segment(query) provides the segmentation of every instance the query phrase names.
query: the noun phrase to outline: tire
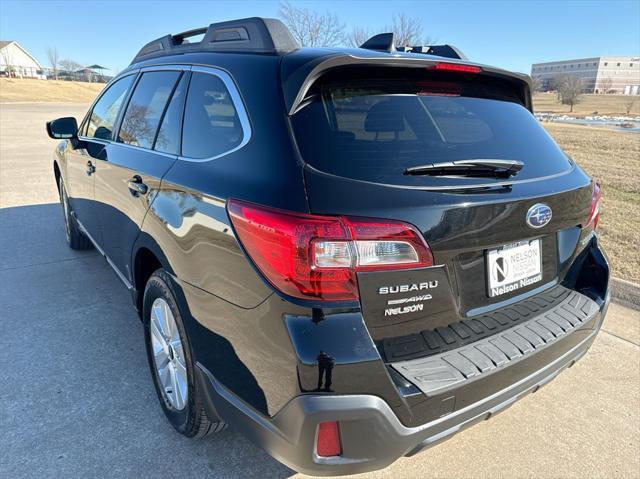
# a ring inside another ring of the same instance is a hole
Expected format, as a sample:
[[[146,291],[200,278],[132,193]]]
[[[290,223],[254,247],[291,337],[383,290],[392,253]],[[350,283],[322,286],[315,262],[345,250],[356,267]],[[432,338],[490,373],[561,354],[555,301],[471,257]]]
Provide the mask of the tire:
[[[62,178],[60,178],[59,185],[59,193],[61,205],[62,206],[66,240],[70,248],[74,250],[85,250],[93,248],[91,240],[82,233],[76,219],[74,218]]]
[[[172,278],[166,271],[159,269],[152,274],[145,287],[143,303],[143,319],[145,342],[150,370],[161,407],[169,421],[179,433],[191,438],[202,438],[224,429],[227,424],[218,418],[209,418],[204,407],[204,398],[195,381],[195,366],[190,345],[179,306],[177,301]],[[170,313],[173,324],[167,318]]]

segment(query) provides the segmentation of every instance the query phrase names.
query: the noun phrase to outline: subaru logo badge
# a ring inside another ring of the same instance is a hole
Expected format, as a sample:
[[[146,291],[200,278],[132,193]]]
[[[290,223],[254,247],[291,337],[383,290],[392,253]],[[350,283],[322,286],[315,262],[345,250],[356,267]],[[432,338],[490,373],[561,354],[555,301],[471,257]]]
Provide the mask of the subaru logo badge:
[[[539,203],[532,206],[528,211],[526,217],[526,221],[528,225],[532,228],[536,229],[541,228],[548,224],[552,217],[552,212],[551,208],[547,205],[543,203]]]

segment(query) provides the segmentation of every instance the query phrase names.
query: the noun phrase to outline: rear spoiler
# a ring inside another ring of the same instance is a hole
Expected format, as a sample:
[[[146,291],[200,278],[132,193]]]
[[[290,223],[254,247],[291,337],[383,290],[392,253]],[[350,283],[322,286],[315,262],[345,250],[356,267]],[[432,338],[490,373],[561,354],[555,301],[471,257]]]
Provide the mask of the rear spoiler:
[[[316,57],[297,66],[289,65],[286,60],[293,53],[285,57],[282,66],[282,81],[285,104],[289,116],[293,115],[300,109],[311,87],[318,79],[329,71],[336,68],[355,65],[389,67],[422,68],[444,62],[452,64],[471,65],[481,68],[481,74],[498,77],[512,82],[516,88],[526,108],[533,112],[531,93],[532,87],[531,79],[528,75],[506,71],[498,68],[445,58],[428,55],[402,56],[383,54],[379,57],[375,56],[358,57],[352,54],[335,54]]]
[[[391,32],[376,34],[363,43],[360,48],[376,51],[382,51],[391,53],[396,52],[416,53],[432,55],[467,61],[467,57],[456,47],[448,44],[438,45],[400,46],[396,46],[395,41],[395,34]]]

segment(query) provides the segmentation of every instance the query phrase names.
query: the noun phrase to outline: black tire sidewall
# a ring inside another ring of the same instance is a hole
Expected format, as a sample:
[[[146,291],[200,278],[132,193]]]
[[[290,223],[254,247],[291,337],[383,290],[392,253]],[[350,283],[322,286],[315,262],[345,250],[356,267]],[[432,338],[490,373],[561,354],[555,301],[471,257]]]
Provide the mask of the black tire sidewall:
[[[195,375],[193,357],[190,345],[183,321],[183,316],[178,305],[171,276],[165,270],[156,270],[148,281],[145,289],[143,301],[143,319],[145,343],[150,370],[161,407],[171,424],[181,433],[190,436],[195,433],[194,428],[196,417],[198,411],[195,404],[196,394],[194,379]],[[184,352],[187,372],[188,394],[188,400],[186,406],[181,410],[177,410],[171,406],[162,387],[155,367],[150,334],[150,317],[151,307],[156,298],[163,298],[169,306],[173,315],[178,328]]]
[[[61,206],[63,210],[63,217],[65,224],[65,236],[67,243],[71,245],[71,236],[73,233],[73,229],[74,225],[71,223],[70,212],[70,206],[68,200],[68,198],[63,180],[61,177],[59,185],[59,194],[60,198]],[[65,207],[66,205],[66,210],[69,214],[65,214]]]
[[[63,217],[65,228],[65,238],[70,248],[74,250],[85,250],[93,248],[93,244],[89,238],[82,232],[78,223],[73,214],[66,187],[61,177],[59,180],[59,193],[61,205],[63,212]],[[65,211],[65,204],[66,206],[66,214]]]

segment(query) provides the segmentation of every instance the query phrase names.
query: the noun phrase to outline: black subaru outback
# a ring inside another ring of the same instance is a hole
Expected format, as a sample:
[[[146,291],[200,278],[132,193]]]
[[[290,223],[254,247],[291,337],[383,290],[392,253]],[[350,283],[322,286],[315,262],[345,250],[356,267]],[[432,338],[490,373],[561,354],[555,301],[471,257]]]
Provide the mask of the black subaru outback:
[[[73,249],[96,247],[130,291],[144,325],[148,361],[161,406],[174,427],[188,437],[201,437],[231,424],[291,468],[316,475],[336,475],[381,469],[403,455],[412,455],[503,409],[574,364],[591,346],[607,310],[609,268],[595,231],[599,216],[600,188],[554,142],[533,117],[529,77],[471,62],[449,45],[395,48],[392,34],[377,35],[357,49],[301,49],[278,20],[249,18],[160,38],[144,46],[128,68],[111,81],[78,126],[72,117],[47,123],[49,136],[63,140],[56,148],[53,167],[64,214],[67,241]]]

